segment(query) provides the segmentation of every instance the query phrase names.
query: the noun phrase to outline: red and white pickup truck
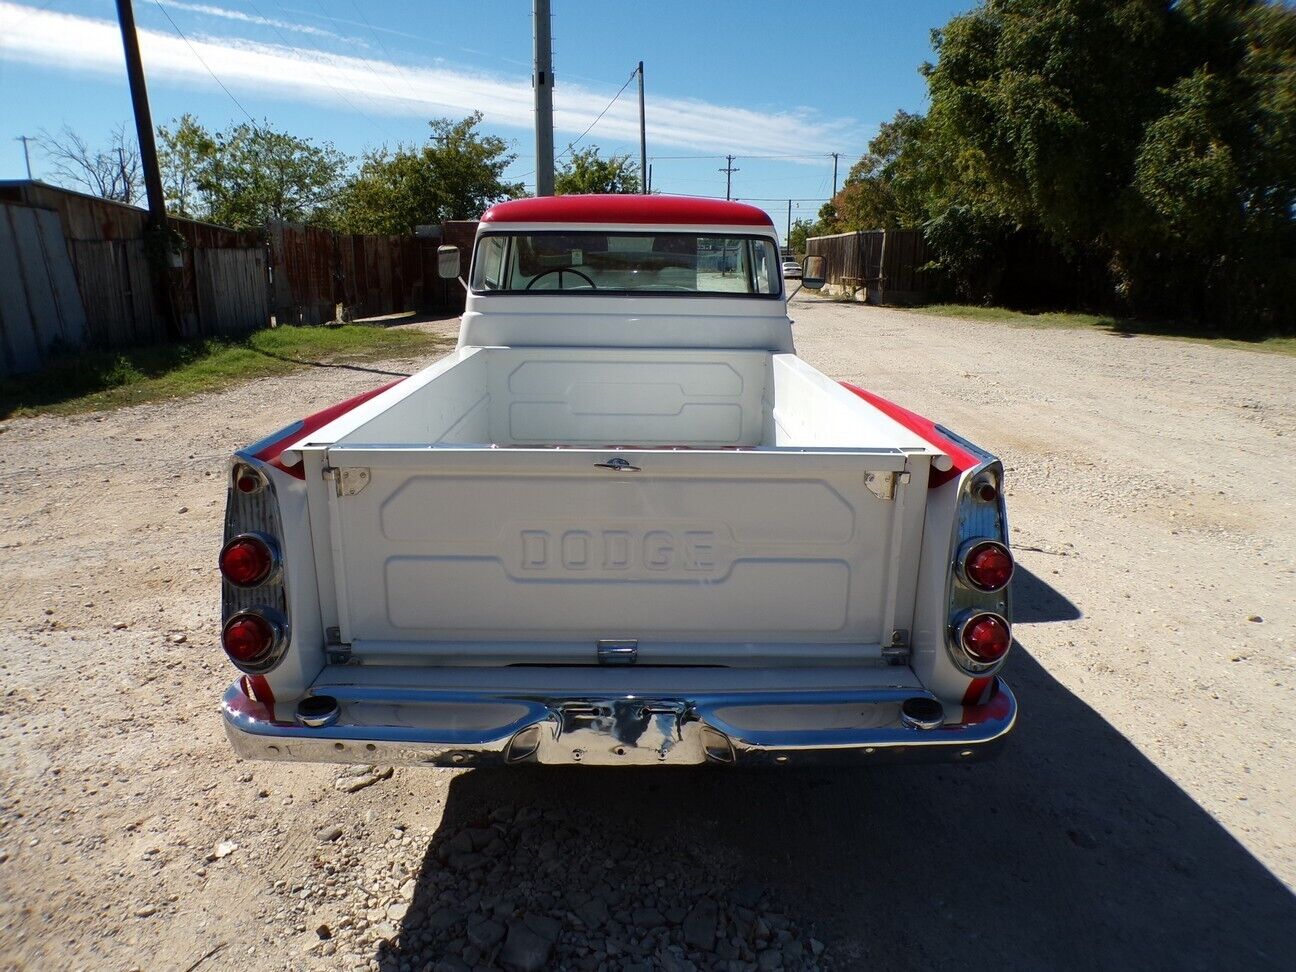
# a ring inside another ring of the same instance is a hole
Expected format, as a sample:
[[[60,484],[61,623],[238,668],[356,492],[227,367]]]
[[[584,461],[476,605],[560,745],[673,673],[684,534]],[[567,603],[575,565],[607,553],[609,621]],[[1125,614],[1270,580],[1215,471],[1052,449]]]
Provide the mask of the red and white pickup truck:
[[[862,389],[832,381],[796,356],[776,232],[765,212],[742,204],[657,196],[577,196],[508,201],[484,213],[475,244],[458,349],[417,374],[314,415],[236,453],[230,467],[222,572],[224,649],[241,674],[224,696],[224,721],[235,750],[245,758],[461,766],[501,763],[640,765],[970,760],[993,753],[1015,724],[1016,701],[998,674],[1011,645],[1008,551],[1001,462],[953,433]],[[444,274],[458,275],[458,252],[442,253]]]

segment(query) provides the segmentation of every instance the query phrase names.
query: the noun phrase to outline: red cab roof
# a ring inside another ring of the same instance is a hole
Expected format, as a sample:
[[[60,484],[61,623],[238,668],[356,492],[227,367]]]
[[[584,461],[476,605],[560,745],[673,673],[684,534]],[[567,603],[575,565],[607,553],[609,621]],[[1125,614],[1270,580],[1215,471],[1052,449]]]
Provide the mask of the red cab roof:
[[[573,195],[529,198],[500,203],[487,210],[480,221],[488,223],[605,223],[751,226],[773,226],[772,220],[766,212],[753,206],[735,202],[678,196],[613,194],[609,195]]]

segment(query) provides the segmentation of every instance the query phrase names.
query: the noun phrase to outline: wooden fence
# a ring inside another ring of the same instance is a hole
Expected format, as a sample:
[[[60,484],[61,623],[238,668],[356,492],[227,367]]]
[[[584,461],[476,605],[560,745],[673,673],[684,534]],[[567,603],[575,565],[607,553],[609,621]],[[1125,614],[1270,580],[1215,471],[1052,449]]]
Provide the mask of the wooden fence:
[[[805,256],[820,256],[825,259],[828,284],[837,291],[859,296],[872,303],[920,303],[936,284],[931,271],[923,269],[930,259],[925,241],[919,229],[871,230],[808,238]]]
[[[342,318],[355,319],[411,311],[457,312],[463,308],[463,290],[457,282],[441,281],[437,272],[436,249],[442,241],[461,247],[466,264],[478,222],[474,221],[451,221],[443,224],[441,238],[340,234],[323,228],[283,223],[269,225],[267,232],[272,269],[273,309],[277,322],[314,324]]]
[[[86,317],[75,275],[56,215],[50,211],[0,202],[0,374],[38,369],[50,347],[80,347],[85,341]]]
[[[265,231],[242,231],[176,218],[168,223],[186,242],[158,282],[151,273],[144,238],[148,214],[142,209],[30,181],[0,182],[0,374],[35,370],[54,352],[79,348],[117,348],[178,338],[237,335],[277,322],[315,324],[389,314],[405,311],[457,311],[463,307],[462,287],[437,276],[436,247],[442,240],[400,236],[348,235],[314,227],[272,223]],[[461,247],[467,257],[476,227],[474,220],[444,224],[444,239]]]

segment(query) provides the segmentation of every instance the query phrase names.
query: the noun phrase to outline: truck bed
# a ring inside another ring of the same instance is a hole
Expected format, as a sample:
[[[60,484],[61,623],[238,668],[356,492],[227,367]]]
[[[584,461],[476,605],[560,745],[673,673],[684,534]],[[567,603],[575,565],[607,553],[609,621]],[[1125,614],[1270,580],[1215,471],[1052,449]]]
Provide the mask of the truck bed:
[[[599,648],[632,647],[638,664],[677,665],[851,664],[880,658],[894,631],[910,627],[927,481],[931,463],[945,458],[928,444],[791,355],[767,353],[487,348],[461,353],[374,400],[330,444],[302,452],[332,484],[315,475],[311,509],[325,610],[334,603],[340,643],[375,662],[452,665],[595,663]]]

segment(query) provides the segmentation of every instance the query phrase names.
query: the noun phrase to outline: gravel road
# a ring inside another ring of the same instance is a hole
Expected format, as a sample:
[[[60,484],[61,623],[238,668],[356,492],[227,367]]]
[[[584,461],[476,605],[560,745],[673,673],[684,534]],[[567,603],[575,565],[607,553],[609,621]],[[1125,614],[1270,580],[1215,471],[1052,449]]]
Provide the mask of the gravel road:
[[[1019,645],[1006,671],[1023,707],[1018,732],[994,764],[833,772],[574,770],[505,773],[239,763],[220,731],[215,703],[232,674],[215,642],[223,464],[232,448],[419,363],[316,368],[181,402],[71,418],[11,419],[0,428],[0,969],[462,969],[493,962],[518,968],[885,968],[1158,969],[1289,968],[1296,946],[1296,435],[1296,361],[1289,357],[1082,331],[1022,329],[796,298],[798,349],[813,364],[935,418],[1004,457],[1019,574],[1015,589]]]

